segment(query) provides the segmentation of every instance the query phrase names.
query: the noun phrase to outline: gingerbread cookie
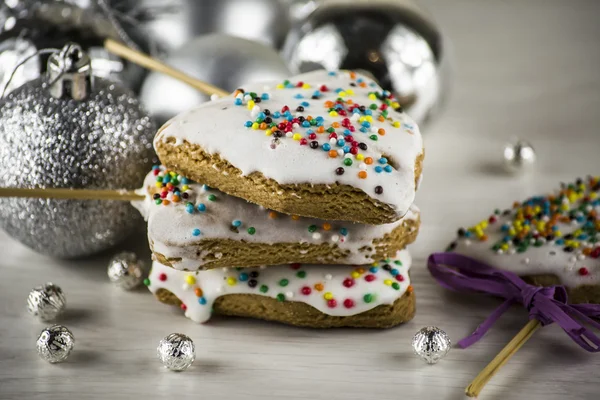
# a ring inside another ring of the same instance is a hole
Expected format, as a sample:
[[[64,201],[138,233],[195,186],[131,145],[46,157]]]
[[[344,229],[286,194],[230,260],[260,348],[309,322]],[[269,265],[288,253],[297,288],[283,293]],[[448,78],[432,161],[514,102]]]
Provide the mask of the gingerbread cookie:
[[[514,203],[513,207],[502,211],[498,209],[486,219],[467,229],[462,228],[458,230],[458,239],[450,244],[448,251],[454,251],[476,259],[497,268],[508,270],[521,276],[531,283],[545,286],[560,284],[566,286],[572,303],[600,303],[600,177],[590,177],[585,180],[579,179],[573,184],[563,184],[559,190],[550,195],[533,197],[521,202]]]
[[[383,90],[371,79],[353,72],[335,72],[315,71],[278,83],[248,85],[231,95],[202,105],[170,120],[157,133],[154,144],[161,161],[167,167],[222,191],[279,212],[328,220],[339,220],[373,224],[392,223],[404,216],[413,202],[422,169],[423,143],[418,127],[411,118],[402,112],[391,94]]]
[[[155,256],[162,263],[181,270],[198,270],[229,266],[252,266],[286,264],[294,262],[334,264],[366,264],[392,256],[416,239],[420,221],[418,208],[412,206],[403,218],[393,223],[381,225],[368,225],[334,221],[329,222],[303,217],[291,216],[268,210],[239,198],[233,197],[189,180],[162,167],[156,166],[146,179],[141,193],[145,194],[146,201],[133,203],[147,220],[149,241]]]
[[[320,328],[340,327],[347,326],[354,327],[387,328],[413,319],[415,308],[415,299],[409,277],[411,259],[408,251],[404,250],[397,253],[396,257],[367,266],[311,265],[292,264],[266,268],[225,268],[191,272],[177,271],[155,261],[146,284],[161,302],[180,306],[186,317],[200,323],[208,321],[213,311],[220,314],[271,320],[293,325]]]

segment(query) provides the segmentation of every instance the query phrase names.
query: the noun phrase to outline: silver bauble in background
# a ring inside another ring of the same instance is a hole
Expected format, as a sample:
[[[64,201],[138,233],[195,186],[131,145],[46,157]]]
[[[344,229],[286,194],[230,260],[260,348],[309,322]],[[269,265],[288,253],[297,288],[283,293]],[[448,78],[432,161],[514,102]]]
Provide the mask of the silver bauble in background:
[[[67,47],[61,53],[50,58],[48,76],[28,82],[0,100],[0,182],[3,187],[33,187],[135,189],[140,186],[153,161],[152,141],[156,127],[132,92],[115,83],[99,78],[93,78],[89,73],[89,61],[77,46]],[[129,203],[120,201],[79,201],[24,198],[2,198],[0,202],[0,225],[8,234],[40,253],[60,257],[77,257],[92,254],[112,246],[127,236],[141,221],[139,214]],[[78,60],[69,67],[64,60]],[[57,82],[48,86],[46,79]],[[68,73],[60,73],[67,67]]]
[[[153,16],[140,24],[140,28],[145,31],[149,39],[162,51],[169,52],[183,45],[199,35],[211,33],[221,33],[258,41],[277,48],[281,46],[289,29],[289,22],[288,5],[281,0],[168,0],[112,0],[113,6],[124,13],[132,13],[126,9],[138,9],[155,10]]]
[[[218,87],[232,92],[242,84],[268,80],[275,80],[289,77],[290,73],[285,63],[275,50],[261,43],[223,34],[211,34],[198,37],[187,43],[166,57],[164,61],[169,65],[197,78],[210,83]],[[158,72],[153,72],[148,76],[142,87],[140,98],[145,106],[160,124],[182,112],[209,100],[208,96],[182,82]]]
[[[282,52],[294,73],[311,71],[317,69],[337,70],[341,69],[362,70],[371,74],[384,88],[393,92],[408,113],[420,124],[428,119],[438,107],[446,89],[447,76],[446,57],[441,34],[433,21],[411,0],[329,0],[322,3],[290,32]]]
[[[66,44],[73,41],[77,42],[89,55],[95,75],[117,82],[137,92],[145,75],[143,68],[109,53],[102,47],[106,37],[125,42],[131,47],[148,47],[140,46],[125,33],[121,26],[123,21],[105,5],[106,0],[81,1],[35,0],[0,0],[0,58],[10,59],[15,51],[15,43],[11,44],[11,40],[27,41],[28,47],[27,54],[46,48],[61,48]],[[11,90],[32,79],[39,77],[45,70],[47,56],[39,56],[37,61],[38,69],[34,70],[30,65],[31,61],[19,69],[11,82]],[[16,63],[0,62],[0,77],[10,75]],[[27,69],[27,79],[22,78],[24,68]],[[141,42],[140,35],[135,35],[136,39]]]

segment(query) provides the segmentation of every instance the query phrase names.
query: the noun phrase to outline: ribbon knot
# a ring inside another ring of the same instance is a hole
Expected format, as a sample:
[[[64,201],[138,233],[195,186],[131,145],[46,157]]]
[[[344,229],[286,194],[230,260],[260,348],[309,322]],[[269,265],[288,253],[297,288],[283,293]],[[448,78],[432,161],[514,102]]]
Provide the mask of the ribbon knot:
[[[530,319],[538,319],[544,326],[555,322],[581,347],[591,352],[600,352],[600,338],[584,325],[600,330],[600,323],[591,318],[600,318],[600,304],[568,304],[568,298],[567,291],[564,286],[541,287],[528,284],[517,275],[511,272],[498,269],[468,257],[455,253],[433,253],[428,260],[428,268],[431,274],[441,286],[451,290],[482,293],[500,297],[506,300],[470,335],[458,342],[459,347],[465,348],[480,340],[500,316],[514,304],[520,303],[528,310]]]

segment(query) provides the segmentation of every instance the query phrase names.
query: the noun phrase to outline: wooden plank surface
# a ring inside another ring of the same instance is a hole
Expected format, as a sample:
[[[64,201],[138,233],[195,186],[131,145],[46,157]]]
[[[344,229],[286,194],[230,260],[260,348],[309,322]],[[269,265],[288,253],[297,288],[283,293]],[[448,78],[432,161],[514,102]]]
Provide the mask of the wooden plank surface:
[[[0,233],[0,399],[154,399],[187,397],[201,399],[462,399],[464,387],[527,321],[524,310],[510,310],[481,342],[467,350],[454,349],[439,364],[430,367],[414,357],[409,343],[414,333],[426,324],[442,327],[455,342],[475,328],[499,302],[494,299],[452,294],[438,287],[424,270],[427,254],[443,249],[459,226],[476,222],[493,210],[523,197],[551,190],[560,182],[600,171],[600,2],[593,0],[465,1],[429,0],[425,2],[448,34],[455,75],[452,96],[444,114],[425,129],[427,151],[425,178],[416,203],[422,208],[422,234],[411,248],[414,259],[412,276],[418,301],[418,315],[411,323],[388,331],[345,330],[308,330],[249,320],[216,318],[206,325],[196,325],[168,307],[158,303],[144,289],[128,294],[109,284],[104,268],[113,251],[86,261],[56,261],[34,253]],[[597,399],[600,395],[600,356],[581,351],[556,325],[541,329],[491,382],[480,399]],[[69,311],[61,321],[74,332],[77,347],[68,362],[60,365],[45,364],[35,353],[35,338],[44,325],[30,318],[24,309],[28,289],[47,280],[60,284],[67,294]],[[187,372],[176,374],[162,369],[154,353],[159,340],[170,332],[186,333],[196,341],[197,361]],[[498,169],[503,143],[514,135],[531,141],[539,156],[534,173],[522,178],[507,177]],[[122,249],[134,249],[148,256],[143,231]]]

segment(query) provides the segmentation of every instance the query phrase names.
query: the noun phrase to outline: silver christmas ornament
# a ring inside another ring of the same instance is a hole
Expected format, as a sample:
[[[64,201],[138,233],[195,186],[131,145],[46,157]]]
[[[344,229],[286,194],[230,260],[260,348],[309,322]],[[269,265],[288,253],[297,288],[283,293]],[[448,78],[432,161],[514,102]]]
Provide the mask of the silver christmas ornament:
[[[241,85],[253,82],[282,79],[290,76],[290,72],[285,63],[275,50],[263,44],[237,37],[220,34],[213,34],[198,37],[187,43],[166,57],[165,62],[170,65],[192,76],[229,91],[233,91]],[[142,102],[160,124],[174,116],[193,107],[209,100],[208,96],[182,82],[158,72],[153,72],[148,76],[143,85],[140,96]]]
[[[65,327],[61,325],[54,325],[44,329],[39,336],[37,343],[37,351],[40,357],[46,361],[52,363],[58,363],[67,359],[74,346],[75,340],[73,334]]]
[[[11,39],[28,41],[34,49],[59,48],[72,41],[77,42],[88,54],[91,59],[94,72],[98,76],[117,81],[131,89],[138,91],[145,73],[143,68],[108,53],[103,49],[103,43],[106,38],[122,41],[135,48],[146,47],[141,35],[128,35],[122,28],[126,18],[118,14],[107,4],[107,0],[80,1],[68,0],[59,1],[55,0],[0,0],[0,45]],[[35,79],[45,71],[45,63],[38,61],[35,73],[32,66],[27,68],[29,79]],[[9,63],[0,63],[0,77],[8,71],[13,71]],[[27,81],[18,76],[12,80],[14,89]],[[138,41],[144,46],[137,46]]]
[[[506,171],[510,173],[525,172],[531,169],[536,160],[536,154],[534,149],[530,143],[521,140],[517,140],[505,145],[503,155],[504,167]]]
[[[27,301],[27,308],[29,313],[43,321],[49,321],[54,320],[57,316],[63,312],[66,306],[66,298],[61,288],[53,283],[46,283],[45,285],[39,286],[30,291]]]
[[[177,371],[182,371],[188,368],[195,360],[195,347],[193,341],[188,336],[177,333],[172,333],[160,341],[157,350],[157,354],[159,359],[164,366],[170,370]]]
[[[0,100],[0,183],[6,187],[47,187],[113,189],[134,189],[140,186],[153,161],[152,140],[156,129],[151,119],[131,92],[115,83],[90,75],[89,60],[78,46],[66,46],[61,53],[51,56],[48,65],[48,76],[28,82]],[[0,202],[0,225],[9,235],[41,253],[58,257],[70,258],[89,255],[110,247],[124,238],[142,223],[140,216],[128,203],[117,201],[81,201],[22,198],[2,198]]]
[[[405,110],[419,123],[426,121],[439,108],[445,95],[448,78],[447,57],[441,34],[433,20],[411,0],[330,0],[319,3],[315,10],[293,29],[288,36],[282,52],[294,73],[311,71],[317,69],[336,70],[341,69],[360,70],[373,76],[382,87],[393,92]]]
[[[418,331],[413,338],[412,343],[413,350],[417,356],[429,364],[434,364],[447,355],[451,347],[451,342],[447,334],[442,330],[433,326],[425,327]]]
[[[113,257],[110,261],[107,272],[110,280],[112,282],[119,287],[126,290],[130,290],[138,286],[143,281],[144,269],[143,264],[137,257],[135,253],[129,252],[122,252]]]
[[[211,33],[221,33],[253,40],[277,48],[281,46],[289,29],[289,22],[288,5],[281,0],[170,0],[166,8],[164,0],[121,0],[119,5],[114,6],[125,14],[132,14],[129,10],[144,9],[153,14],[151,18],[147,18],[142,22],[137,24],[145,33],[161,52],[171,52],[198,36]]]

